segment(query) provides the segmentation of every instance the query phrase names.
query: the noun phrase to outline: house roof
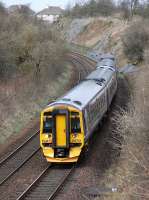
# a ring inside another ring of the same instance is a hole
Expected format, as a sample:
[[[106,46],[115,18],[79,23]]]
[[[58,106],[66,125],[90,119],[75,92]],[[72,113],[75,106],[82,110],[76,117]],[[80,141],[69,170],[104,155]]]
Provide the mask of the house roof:
[[[38,15],[61,15],[63,11],[63,9],[62,8],[53,6],[49,6],[49,7],[44,9],[41,11],[36,14]]]

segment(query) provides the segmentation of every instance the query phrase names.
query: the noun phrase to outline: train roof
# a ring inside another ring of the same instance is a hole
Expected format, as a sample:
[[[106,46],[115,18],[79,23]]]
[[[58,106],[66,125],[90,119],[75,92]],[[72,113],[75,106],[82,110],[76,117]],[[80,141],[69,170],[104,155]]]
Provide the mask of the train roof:
[[[111,77],[114,72],[111,69],[105,68],[101,69],[97,69],[94,71],[88,76],[78,85],[76,86],[72,89],[65,95],[49,105],[49,106],[53,106],[57,104],[63,104],[73,106],[80,110],[82,110],[97,94],[104,89],[106,84],[107,84]]]
[[[89,80],[92,79],[97,80],[103,82],[104,82],[104,84],[108,83],[108,82],[110,79],[115,70],[114,70],[110,67],[108,67],[108,68],[104,66],[101,66],[98,68],[86,77],[85,79]]]
[[[106,66],[111,67],[115,69],[116,68],[116,64],[115,60],[107,58],[105,59],[104,59],[97,63],[96,67]]]
[[[103,54],[105,53],[101,53],[94,51],[88,53],[88,57],[89,57],[97,61],[97,62],[101,62],[99,61],[106,59],[110,59],[114,61],[115,61],[115,56],[111,53],[107,53]]]
[[[77,109],[82,110],[91,100],[96,94],[102,90],[105,86],[102,82],[102,84],[98,84],[96,81],[92,80],[85,80],[80,83],[80,84],[76,86],[71,90],[64,96],[59,99],[55,102],[49,105],[50,106],[52,106],[58,104],[65,104],[76,107]]]

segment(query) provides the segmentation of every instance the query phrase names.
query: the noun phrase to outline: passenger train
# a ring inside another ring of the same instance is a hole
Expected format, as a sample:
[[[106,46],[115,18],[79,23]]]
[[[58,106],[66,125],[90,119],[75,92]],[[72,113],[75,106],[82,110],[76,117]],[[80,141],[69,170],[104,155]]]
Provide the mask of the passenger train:
[[[78,159],[82,150],[89,140],[98,124],[104,115],[107,111],[116,92],[117,88],[117,72],[116,68],[115,59],[112,55],[107,54],[106,56],[101,57],[100,61],[97,63],[97,67],[95,71],[94,71],[83,80],[66,94],[62,97],[51,103],[41,112],[40,137],[40,143],[43,153],[46,158],[48,162],[62,163],[66,163],[77,162]]]

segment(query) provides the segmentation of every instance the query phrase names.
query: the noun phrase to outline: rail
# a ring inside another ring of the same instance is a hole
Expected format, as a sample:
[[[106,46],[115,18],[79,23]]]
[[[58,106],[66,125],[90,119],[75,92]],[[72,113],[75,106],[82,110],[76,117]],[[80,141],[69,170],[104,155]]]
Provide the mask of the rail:
[[[56,166],[51,165],[47,167],[32,184],[16,199],[19,200],[23,200],[27,199],[38,200],[36,199],[45,200],[52,200],[58,193],[64,184],[75,168],[75,165],[60,168]]]

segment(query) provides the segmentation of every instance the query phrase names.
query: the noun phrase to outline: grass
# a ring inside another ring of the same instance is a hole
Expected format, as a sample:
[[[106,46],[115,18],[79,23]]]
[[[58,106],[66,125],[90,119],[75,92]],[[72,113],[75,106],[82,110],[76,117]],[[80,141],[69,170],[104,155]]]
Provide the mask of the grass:
[[[149,138],[148,132],[149,130],[149,119],[148,115],[149,111],[149,85],[147,84],[148,80],[149,73],[149,69],[146,67],[135,76],[130,78],[131,86],[133,90],[133,95],[131,101],[128,106],[128,110],[121,110],[121,113],[116,113],[114,119],[113,119],[117,126],[116,130],[113,130],[112,138],[110,142],[112,141],[114,148],[121,149],[120,157],[116,163],[113,159],[113,164],[111,168],[107,170],[102,181],[106,186],[112,187],[114,183],[118,189],[118,192],[105,196],[103,196],[99,199],[106,200],[145,200],[149,199],[149,158],[148,160],[149,148],[148,144]]]

